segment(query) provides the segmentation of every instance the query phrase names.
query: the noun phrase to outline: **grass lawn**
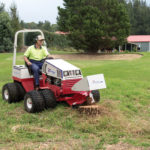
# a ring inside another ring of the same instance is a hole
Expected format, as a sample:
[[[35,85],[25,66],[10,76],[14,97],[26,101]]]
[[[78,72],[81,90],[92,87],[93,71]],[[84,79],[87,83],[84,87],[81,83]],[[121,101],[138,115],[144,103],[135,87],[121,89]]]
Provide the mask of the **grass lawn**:
[[[150,150],[150,53],[143,53],[143,57],[130,61],[121,60],[119,61],[112,61],[106,60],[102,61],[98,60],[92,61],[88,60],[72,61],[69,60],[69,62],[81,68],[82,72],[84,76],[103,73],[105,77],[107,88],[100,91],[101,93],[101,100],[98,105],[101,105],[102,110],[101,114],[94,117],[79,114],[76,110],[71,108],[64,104],[60,104],[54,109],[50,110],[46,110],[40,113],[30,114],[24,111],[23,101],[17,103],[9,104],[3,101],[0,95],[0,149],[12,150],[16,149],[20,150],[21,149],[29,150],[38,149],[40,150],[51,149],[61,150],[66,149],[80,150],[97,149],[107,149],[112,146],[116,146],[118,150],[118,145],[120,145],[120,150],[123,146],[126,149],[135,149],[140,148],[146,150]],[[12,72],[12,54],[0,54],[0,93],[2,88],[5,83],[12,82],[11,76]],[[22,54],[17,55],[17,64],[23,64]]]

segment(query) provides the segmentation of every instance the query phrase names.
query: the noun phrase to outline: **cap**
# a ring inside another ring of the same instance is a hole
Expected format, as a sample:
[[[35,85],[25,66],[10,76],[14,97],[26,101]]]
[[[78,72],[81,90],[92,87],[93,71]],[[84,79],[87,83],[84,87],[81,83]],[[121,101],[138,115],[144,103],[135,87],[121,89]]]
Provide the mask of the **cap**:
[[[43,36],[42,35],[38,35],[36,39],[37,40],[45,40]]]

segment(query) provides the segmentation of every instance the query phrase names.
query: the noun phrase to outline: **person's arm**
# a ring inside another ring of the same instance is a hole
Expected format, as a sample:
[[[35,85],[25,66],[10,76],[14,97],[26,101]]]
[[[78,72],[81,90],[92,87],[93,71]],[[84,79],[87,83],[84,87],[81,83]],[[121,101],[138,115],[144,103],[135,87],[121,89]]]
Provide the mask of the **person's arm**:
[[[50,59],[54,59],[49,53],[46,47],[44,50],[45,56],[45,57]]]
[[[28,65],[28,66],[32,65],[32,64],[26,56],[24,56],[24,60]]]
[[[24,61],[26,62],[28,66],[32,65],[33,64],[29,61],[28,57],[29,58],[31,50],[31,47],[29,47],[24,54]]]

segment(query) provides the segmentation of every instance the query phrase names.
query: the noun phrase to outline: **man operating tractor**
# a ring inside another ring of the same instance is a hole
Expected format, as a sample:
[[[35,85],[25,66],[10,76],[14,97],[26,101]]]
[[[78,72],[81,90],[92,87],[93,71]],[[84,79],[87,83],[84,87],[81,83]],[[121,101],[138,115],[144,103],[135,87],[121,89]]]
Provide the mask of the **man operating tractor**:
[[[100,101],[100,93],[99,89],[103,89],[107,87],[106,86],[103,74],[99,74],[87,76],[88,77],[83,77],[81,70],[77,67],[62,59],[50,59],[50,55],[47,50],[46,47],[42,46],[44,39],[44,35],[42,31],[37,29],[25,29],[16,32],[15,36],[14,45],[14,49],[12,73],[13,82],[5,84],[2,89],[2,95],[4,100],[9,103],[18,102],[24,98],[24,107],[27,112],[32,113],[40,112],[46,109],[51,108],[55,108],[58,102],[66,101],[70,106],[91,105]],[[16,65],[17,38],[19,33],[27,33],[30,32],[40,32],[42,35],[37,36],[35,45],[30,46],[24,54],[24,59],[27,65]],[[95,107],[88,106],[87,111],[90,108],[90,113],[95,113]],[[40,79],[39,76],[40,71],[41,72]],[[31,68],[32,72],[29,72]]]
[[[39,72],[42,67],[44,61],[43,60],[43,59],[48,58],[52,58],[48,52],[46,48],[47,47],[42,46],[45,39],[40,35],[39,34],[36,38],[36,43],[28,48],[24,54],[24,59],[29,68],[32,70],[35,82],[35,89],[38,90],[39,88]]]

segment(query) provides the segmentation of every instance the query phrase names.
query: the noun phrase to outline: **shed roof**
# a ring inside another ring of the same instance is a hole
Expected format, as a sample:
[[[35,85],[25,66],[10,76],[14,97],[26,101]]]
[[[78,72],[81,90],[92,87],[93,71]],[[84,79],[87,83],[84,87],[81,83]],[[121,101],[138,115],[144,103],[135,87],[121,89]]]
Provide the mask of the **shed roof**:
[[[69,32],[56,31],[55,34],[65,35],[69,34]]]
[[[127,40],[129,43],[136,42],[150,42],[150,35],[131,35],[129,36],[128,36]]]

